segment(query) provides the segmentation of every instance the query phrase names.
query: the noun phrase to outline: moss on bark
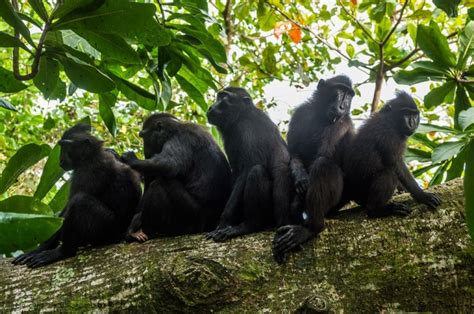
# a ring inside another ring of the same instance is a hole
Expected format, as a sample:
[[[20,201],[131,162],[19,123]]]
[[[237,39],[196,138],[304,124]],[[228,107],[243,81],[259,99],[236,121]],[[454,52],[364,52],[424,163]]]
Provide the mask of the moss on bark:
[[[465,222],[462,183],[459,179],[432,189],[442,195],[443,203],[437,211],[429,211],[423,206],[414,206],[415,212],[408,218],[369,219],[359,210],[349,210],[327,221],[327,227],[316,240],[307,244],[301,252],[293,254],[285,265],[278,265],[272,260],[270,246],[273,232],[264,232],[219,244],[204,240],[202,235],[158,239],[142,244],[124,244],[83,251],[77,257],[43,268],[32,270],[22,267],[12,267],[7,259],[0,260],[0,312],[49,310],[74,312],[101,311],[173,311],[196,312],[220,311],[225,312],[279,312],[283,311],[320,312],[372,312],[385,310],[447,312],[474,312],[474,256]],[[414,204],[407,194],[395,197],[404,202]]]

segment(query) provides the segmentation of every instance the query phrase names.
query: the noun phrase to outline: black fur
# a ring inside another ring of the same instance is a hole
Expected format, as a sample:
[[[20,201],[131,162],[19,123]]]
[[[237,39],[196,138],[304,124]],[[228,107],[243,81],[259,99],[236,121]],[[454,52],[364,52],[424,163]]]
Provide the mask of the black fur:
[[[283,262],[286,253],[294,249],[320,232],[324,226],[324,218],[329,212],[337,207],[343,192],[343,173],[341,168],[344,149],[353,136],[354,129],[350,114],[350,107],[354,93],[350,79],[343,75],[320,81],[317,89],[310,99],[296,109],[291,119],[287,138],[291,159],[291,171],[294,181],[297,195],[294,199],[292,205],[292,212],[299,213],[300,218],[292,222],[297,225],[281,227],[276,233],[273,244],[273,252],[275,259],[279,262]],[[307,214],[307,218],[304,222],[302,217],[303,211]]]
[[[207,236],[216,241],[224,241],[230,238],[258,231],[273,225],[280,226],[289,223],[289,192],[290,188],[289,157],[286,144],[282,138],[277,127],[265,113],[255,107],[250,96],[244,89],[235,87],[228,87],[218,93],[217,100],[214,105],[210,107],[207,115],[210,123],[216,125],[223,138],[226,153],[230,162],[234,184],[232,192],[220,220],[218,228]]]
[[[406,215],[410,214],[410,209],[402,204],[388,203],[399,183],[419,202],[434,208],[440,204],[440,198],[434,194],[424,192],[418,185],[403,161],[403,157],[408,137],[414,133],[419,123],[419,112],[416,105],[411,96],[401,91],[395,98],[387,102],[382,109],[367,120],[364,125],[360,127],[356,136],[349,147],[344,160],[344,171],[346,175],[346,188],[349,198],[355,201],[366,209],[370,217],[381,217],[391,215]]]
[[[147,238],[163,235],[171,236],[209,231],[215,228],[231,189],[231,177],[230,168],[224,155],[209,133],[199,126],[191,123],[183,123],[172,115],[165,113],[151,115],[144,123],[143,128],[140,134],[144,141],[145,160],[138,160],[133,153],[126,153],[121,159],[143,175],[145,180],[145,192],[134,220],[129,229],[128,239],[132,240],[131,234],[141,229]]]
[[[59,231],[33,251],[22,255],[13,260],[13,264],[24,264],[32,268],[52,263],[75,255],[78,248],[87,245],[103,245],[117,242],[121,240],[132,218],[141,195],[141,189],[138,175],[126,165],[116,160],[113,155],[102,148],[102,142],[90,134],[90,125],[79,124],[66,131],[59,143],[61,147],[60,165],[64,170],[73,170],[69,199],[65,209],[59,215],[65,219]]]

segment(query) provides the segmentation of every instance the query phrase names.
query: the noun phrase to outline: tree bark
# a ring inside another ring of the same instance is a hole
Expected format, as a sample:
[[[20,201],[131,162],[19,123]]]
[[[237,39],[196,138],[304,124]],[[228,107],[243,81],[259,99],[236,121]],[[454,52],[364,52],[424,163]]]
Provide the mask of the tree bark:
[[[270,246],[273,234],[269,231],[233,240],[222,244],[205,241],[201,235],[157,239],[143,244],[123,244],[81,251],[78,256],[40,269],[30,270],[22,266],[13,267],[8,259],[0,260],[0,312],[47,311],[76,311],[185,312],[290,312],[376,312],[387,310],[473,313],[474,309],[474,255],[464,217],[464,200],[461,180],[457,179],[431,189],[442,195],[443,203],[437,211],[428,211],[425,206],[413,205],[414,213],[406,218],[368,219],[362,210],[344,210],[337,218],[327,220],[326,228],[317,239],[305,245],[302,251],[292,254],[286,265],[277,265],[272,259]],[[411,205],[415,204],[407,194],[395,197]]]

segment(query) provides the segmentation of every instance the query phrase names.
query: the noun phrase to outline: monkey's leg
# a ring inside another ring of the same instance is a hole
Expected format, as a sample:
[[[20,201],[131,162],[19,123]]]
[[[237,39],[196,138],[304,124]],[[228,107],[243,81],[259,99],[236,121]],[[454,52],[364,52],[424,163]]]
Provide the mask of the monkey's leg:
[[[282,263],[285,259],[285,255],[289,252],[299,248],[304,243],[308,241],[323,230],[324,226],[324,218],[329,211],[340,203],[343,189],[343,175],[342,171],[338,165],[328,158],[324,157],[319,157],[313,163],[310,174],[310,183],[306,198],[306,214],[308,216],[303,225],[292,225],[284,226],[278,229],[273,239],[272,248],[273,256],[277,262]]]
[[[365,204],[361,204],[366,208],[369,217],[374,218],[392,216],[390,215],[402,216],[406,216],[411,213],[411,209],[406,205],[399,203],[388,203],[390,200],[398,184],[398,179],[396,175],[393,171],[383,171],[372,180],[367,191],[367,199]]]
[[[26,265],[31,268],[35,268],[49,264],[74,256],[80,246],[88,244],[97,245],[102,245],[115,242],[121,237],[120,231],[117,227],[118,222],[114,213],[101,202],[93,196],[82,193],[79,193],[70,198],[68,211],[65,215],[61,235],[61,245],[55,249],[43,251],[30,259]]]
[[[291,177],[290,171],[287,164],[282,163],[282,164],[273,167],[272,171],[273,185],[272,191],[273,197],[273,209],[275,225],[278,227],[292,223],[292,219],[290,219],[292,213],[291,210],[291,202],[290,198],[291,184]]]
[[[218,242],[226,241],[231,238],[259,231],[268,226],[273,219],[272,214],[272,183],[264,167],[260,165],[256,165],[249,171],[245,185],[243,198],[244,212],[244,221],[238,225],[216,230],[213,239]]]
[[[61,233],[61,229],[59,229],[56,233],[47,240],[44,242],[37,248],[27,253],[22,254],[11,261],[15,265],[20,265],[28,263],[28,262],[31,258],[39,253],[56,247],[59,243]]]

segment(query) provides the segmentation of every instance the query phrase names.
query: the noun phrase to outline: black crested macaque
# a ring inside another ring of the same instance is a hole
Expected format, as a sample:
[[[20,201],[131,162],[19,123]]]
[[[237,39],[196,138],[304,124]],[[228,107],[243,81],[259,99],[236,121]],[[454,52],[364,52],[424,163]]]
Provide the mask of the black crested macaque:
[[[127,233],[127,240],[132,241],[137,240],[141,242],[159,236],[172,236],[210,231],[215,228],[231,190],[231,174],[229,165],[223,153],[210,134],[201,127],[195,124],[182,122],[172,115],[165,113],[153,114],[146,119],[139,134],[143,138],[145,160],[139,160],[132,151],[122,155],[122,160],[143,175],[145,182],[145,191],[137,212]]]
[[[292,212],[300,211],[300,221],[293,221],[294,225],[283,226],[277,230],[273,242],[273,254],[278,263],[284,262],[285,254],[310,239],[324,228],[324,217],[332,210],[338,206],[343,192],[343,183],[342,160],[344,149],[354,134],[354,128],[350,115],[351,104],[354,93],[351,80],[347,76],[339,75],[327,80],[321,79],[312,97],[296,109],[291,119],[287,138],[291,161],[291,171],[297,194],[292,203]],[[306,220],[302,219],[303,212],[307,215]]]
[[[344,158],[344,167],[346,188],[349,198],[365,208],[369,217],[383,217],[393,215],[405,216],[411,213],[411,209],[406,205],[398,203],[388,203],[400,183],[412,196],[418,202],[435,209],[442,202],[436,194],[424,192],[416,182],[403,160],[407,140],[416,130],[420,121],[420,114],[415,102],[410,95],[404,92],[398,92],[396,97],[385,104],[382,109],[367,120],[359,129],[356,136],[349,146]]]
[[[207,238],[217,241],[224,241],[230,238],[259,231],[271,226],[281,226],[289,223],[290,191],[289,155],[286,144],[281,136],[277,127],[268,116],[254,105],[250,96],[243,88],[233,87],[228,87],[218,92],[216,101],[209,109],[207,115],[209,122],[217,127],[223,138],[225,150],[231,166],[233,179],[233,189],[216,230],[208,234]]]
[[[61,147],[60,166],[66,171],[73,170],[71,181],[71,188],[67,205],[60,215],[64,219],[62,227],[49,239],[40,245],[37,249],[19,256],[13,260],[13,264],[23,264],[31,268],[43,266],[75,255],[79,247],[88,245],[99,246],[118,242],[123,239],[124,234],[133,216],[141,196],[140,180],[138,174],[128,166],[118,161],[114,155],[102,147],[102,142],[90,134],[91,126],[84,124],[79,124],[66,131],[59,142]]]
[[[349,142],[344,151],[342,166],[344,177],[344,188],[343,195],[337,200],[339,204],[331,210],[337,211],[350,200],[354,200],[366,210],[369,217],[383,217],[392,215],[405,216],[410,214],[411,210],[407,205],[389,202],[398,184],[402,185],[414,198],[418,202],[435,209],[442,201],[436,194],[424,192],[418,185],[403,161],[403,157],[408,137],[414,133],[419,124],[420,118],[419,111],[411,96],[401,91],[395,98],[387,102],[380,111],[374,114],[359,129],[357,133]],[[312,229],[292,228],[290,225],[288,230],[274,248],[277,254],[283,254],[303,243],[308,232],[312,232]],[[276,255],[277,261],[283,261],[277,259],[283,255]]]

